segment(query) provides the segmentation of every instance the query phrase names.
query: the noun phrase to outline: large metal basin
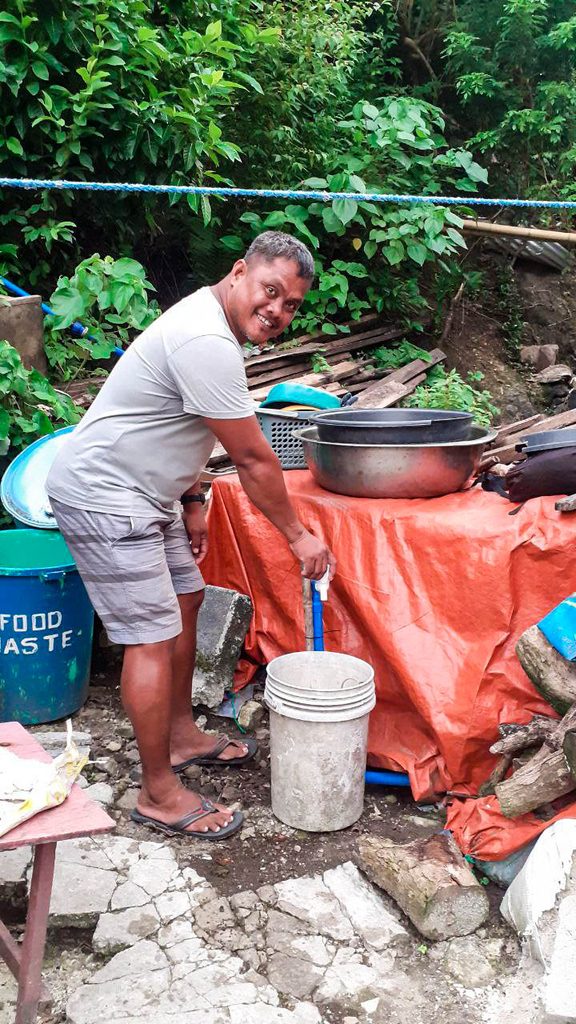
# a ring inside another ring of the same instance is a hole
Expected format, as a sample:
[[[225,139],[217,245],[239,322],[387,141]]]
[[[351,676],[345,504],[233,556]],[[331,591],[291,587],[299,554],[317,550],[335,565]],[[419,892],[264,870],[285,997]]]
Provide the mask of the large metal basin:
[[[313,414],[311,418],[318,429],[318,440],[336,443],[370,445],[429,444],[465,440],[469,438],[474,425],[471,413],[448,410],[408,409],[366,409],[356,410],[352,407]]]
[[[477,471],[484,448],[496,437],[496,433],[474,425],[469,440],[430,444],[381,445],[338,444],[319,440],[316,426],[294,431],[294,436],[301,440],[308,468],[319,485],[329,491],[358,497],[405,498],[436,497],[461,490],[469,483]]]

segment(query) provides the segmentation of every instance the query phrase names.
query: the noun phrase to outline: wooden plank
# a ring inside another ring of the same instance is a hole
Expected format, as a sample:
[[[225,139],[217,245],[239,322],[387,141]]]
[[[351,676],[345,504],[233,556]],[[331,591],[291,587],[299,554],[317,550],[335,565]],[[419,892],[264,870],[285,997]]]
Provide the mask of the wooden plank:
[[[543,430],[562,429],[571,426],[576,425],[576,410],[570,410],[547,418],[543,422],[539,422],[532,427],[522,431],[522,436],[526,436]],[[517,452],[516,445],[519,441],[519,436],[508,444],[495,448],[489,448],[486,453],[482,461],[485,462],[487,458],[498,457],[499,461],[505,464],[509,464],[520,457],[520,453]]]
[[[508,424],[501,425],[498,429],[494,444],[500,446],[507,438],[525,431],[529,428],[546,420],[544,414],[536,414],[521,420]]]
[[[296,383],[301,383],[314,372],[308,363],[303,364],[297,364],[297,369],[289,374],[274,377],[269,380],[266,379],[267,375],[263,375],[264,379],[258,378],[253,381],[248,382],[249,391],[252,396],[256,391],[260,392],[263,386],[266,385],[265,398],[273,385],[287,382]],[[347,361],[351,358],[350,353],[344,353],[344,360]],[[318,371],[315,376],[323,375],[324,371]],[[358,364],[354,362],[355,371],[359,370]],[[329,376],[328,370],[326,373]],[[336,363],[333,365],[340,365]]]
[[[315,387],[324,387],[330,383],[354,376],[358,369],[357,363],[352,360],[347,360],[332,366],[330,372],[322,373],[310,373],[292,378],[290,382]],[[269,386],[259,387],[261,388],[250,389],[250,396],[256,400],[261,400],[265,398],[270,390]]]
[[[277,367],[269,370],[257,376],[247,377],[249,390],[255,387],[259,387],[266,383],[279,383],[290,379],[301,374],[309,372],[313,372],[310,360],[304,360],[299,362]],[[329,364],[336,363],[351,358],[351,353],[345,352],[346,353],[330,354],[324,357]]]
[[[354,351],[362,348],[375,346],[399,339],[407,333],[406,329],[397,327],[387,329],[383,326],[360,334],[344,335],[340,338],[329,340],[328,336],[322,335],[317,344],[303,344],[280,353],[279,349],[273,352],[250,358],[245,364],[247,371],[253,367],[275,360],[282,356],[291,359],[297,358],[303,354],[313,354],[322,349],[321,355],[332,354],[349,350]]]
[[[354,410],[364,408],[384,409],[395,404],[410,393],[413,389],[408,385],[401,382],[385,380],[379,382],[370,389],[365,389],[360,395],[353,407]]]

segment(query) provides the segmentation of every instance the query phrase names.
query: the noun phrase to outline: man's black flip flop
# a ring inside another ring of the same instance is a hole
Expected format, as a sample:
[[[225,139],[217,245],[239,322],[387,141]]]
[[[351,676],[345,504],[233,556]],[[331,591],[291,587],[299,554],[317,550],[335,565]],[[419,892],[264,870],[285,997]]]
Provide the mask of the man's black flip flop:
[[[239,740],[230,740],[226,735],[219,735],[212,749],[203,755],[192,757],[183,762],[173,766],[173,772],[180,773],[188,767],[193,765],[206,766],[212,766],[216,765],[226,767],[243,765],[252,759],[258,750],[257,740],[252,736],[246,736]],[[219,755],[233,742],[240,742],[246,745],[248,749],[246,754],[238,757],[223,760]]]
[[[239,811],[235,811],[232,819],[228,825],[220,827],[218,832],[210,831],[204,832],[187,830],[190,825],[207,816],[218,811],[212,802],[202,797],[200,809],[189,813],[174,823],[165,823],[146,815],[142,814],[137,810],[133,810],[130,817],[136,823],[170,835],[183,835],[189,838],[212,841],[216,841],[226,839],[240,829],[244,821],[244,815]]]

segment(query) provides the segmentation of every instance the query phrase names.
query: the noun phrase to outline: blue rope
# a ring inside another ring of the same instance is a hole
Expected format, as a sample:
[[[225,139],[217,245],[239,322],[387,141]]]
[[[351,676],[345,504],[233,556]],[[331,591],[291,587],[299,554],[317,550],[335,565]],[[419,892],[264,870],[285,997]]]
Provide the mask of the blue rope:
[[[42,190],[46,189],[121,192],[137,192],[238,197],[254,198],[305,199],[327,202],[346,199],[362,202],[395,203],[420,203],[438,205],[459,205],[494,206],[551,209],[576,209],[576,201],[562,201],[488,198],[473,196],[461,196],[457,197],[376,193],[334,192],[311,190],[250,189],[228,187],[213,187],[178,185],[155,185],[136,183],[113,183],[10,178],[0,177],[0,187]]]

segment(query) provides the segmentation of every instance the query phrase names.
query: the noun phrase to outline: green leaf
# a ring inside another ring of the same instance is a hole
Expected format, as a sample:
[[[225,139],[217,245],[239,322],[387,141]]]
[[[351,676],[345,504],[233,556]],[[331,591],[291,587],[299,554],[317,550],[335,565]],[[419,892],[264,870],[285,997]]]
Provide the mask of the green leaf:
[[[6,145],[9,151],[16,155],[20,156],[24,156],[24,150],[21,143],[17,138],[12,136],[6,140]]]
[[[67,285],[56,290],[51,299],[51,305],[56,317],[55,322],[59,328],[70,326],[75,320],[81,318],[85,310],[85,303],[84,298],[77,288]]]
[[[310,190],[326,190],[328,187],[328,183],[325,178],[315,177],[311,177],[303,181],[303,185]]]
[[[341,223],[345,226],[353,219],[357,212],[358,208],[358,204],[356,201],[348,199],[333,200],[332,208],[335,215]]]
[[[333,206],[325,206],[322,212],[322,218],[324,226],[327,232],[341,234],[343,233],[343,225],[340,219],[336,215],[332,207]]]
[[[321,329],[322,333],[330,335],[334,335],[338,334],[338,330],[336,326],[329,322],[324,322]]]
[[[48,68],[45,63],[38,61],[34,61],[31,66],[34,73],[37,78],[44,81],[48,81],[50,77]]]
[[[411,242],[407,244],[407,252],[409,257],[420,266],[422,266],[426,260],[428,254],[425,246],[416,242]]]
[[[237,235],[226,235],[220,237],[220,242],[226,248],[234,252],[241,252],[245,250],[245,245],[241,237]]]
[[[240,71],[235,71],[236,76],[243,81],[250,85],[258,94],[263,95],[264,91],[262,87],[258,81],[252,76],[244,72]]]
[[[212,42],[221,37],[222,33],[222,22],[219,20],[208,25],[205,34],[205,39],[210,42]]]
[[[142,279],[145,277],[145,271],[142,265],[137,261],[127,257],[123,257],[116,260],[110,266],[110,272],[112,277],[116,279],[120,278],[124,279],[132,277],[136,277]]]

